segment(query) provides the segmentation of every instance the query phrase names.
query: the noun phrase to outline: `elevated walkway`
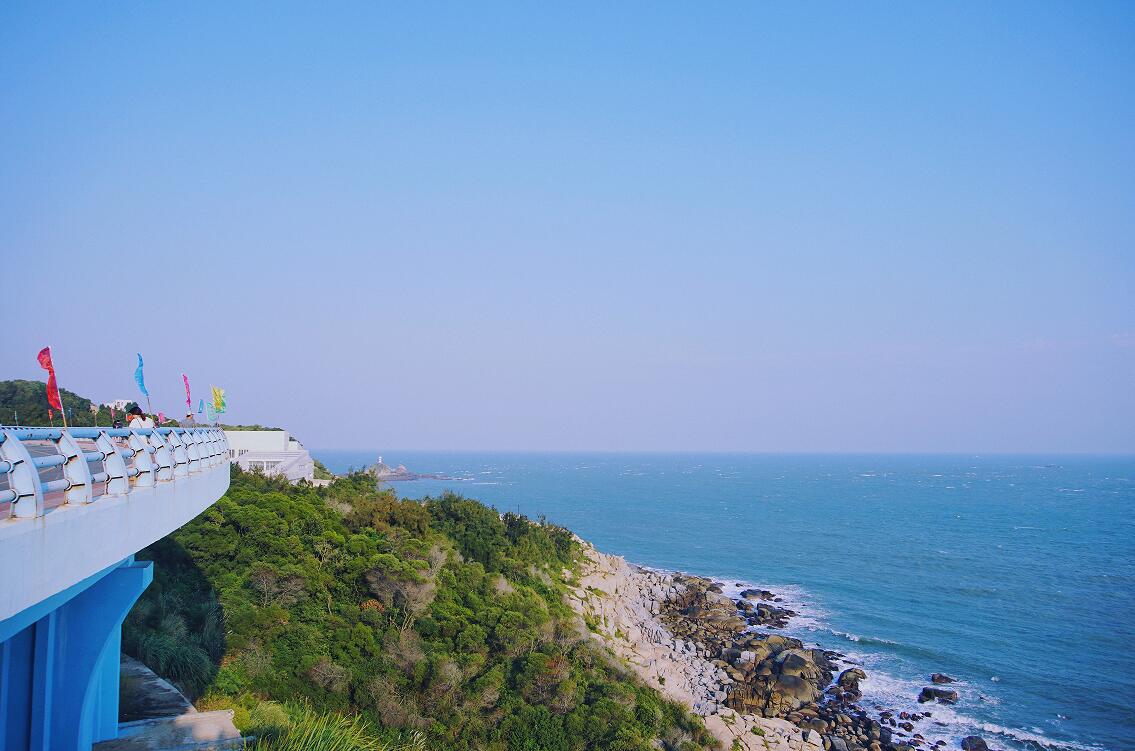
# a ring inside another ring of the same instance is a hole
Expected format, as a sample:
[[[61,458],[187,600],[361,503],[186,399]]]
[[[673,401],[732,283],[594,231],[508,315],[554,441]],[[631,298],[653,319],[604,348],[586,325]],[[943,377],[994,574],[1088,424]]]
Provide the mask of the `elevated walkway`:
[[[197,516],[225,493],[229,483],[228,448],[222,432],[211,428],[126,430],[79,428],[68,430],[0,429],[0,569],[6,574],[0,591],[0,747],[7,751],[89,751],[93,743],[118,738],[120,624],[153,577],[153,563],[134,561],[134,554]]]

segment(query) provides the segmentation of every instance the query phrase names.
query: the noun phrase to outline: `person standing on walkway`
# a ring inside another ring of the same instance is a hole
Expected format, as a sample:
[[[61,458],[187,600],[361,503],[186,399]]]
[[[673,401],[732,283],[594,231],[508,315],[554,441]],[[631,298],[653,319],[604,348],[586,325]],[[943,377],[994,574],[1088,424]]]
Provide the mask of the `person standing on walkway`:
[[[143,413],[139,406],[134,406],[128,412],[130,419],[128,427],[132,429],[145,428],[154,428],[154,421]]]

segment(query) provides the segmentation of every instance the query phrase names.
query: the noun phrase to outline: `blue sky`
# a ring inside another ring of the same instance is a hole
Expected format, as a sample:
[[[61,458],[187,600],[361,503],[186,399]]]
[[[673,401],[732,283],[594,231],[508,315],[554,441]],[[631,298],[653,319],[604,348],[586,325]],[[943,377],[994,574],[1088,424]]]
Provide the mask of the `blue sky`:
[[[34,353],[50,342],[63,386],[97,398],[132,397],[134,352],[143,351],[156,408],[177,409],[184,371],[202,393],[209,382],[227,387],[233,420],[285,425],[314,447],[615,450],[1134,452],[1135,432],[1135,11],[1125,3],[513,4],[51,4],[10,2],[0,6],[0,242],[7,309],[0,377],[40,377]]]

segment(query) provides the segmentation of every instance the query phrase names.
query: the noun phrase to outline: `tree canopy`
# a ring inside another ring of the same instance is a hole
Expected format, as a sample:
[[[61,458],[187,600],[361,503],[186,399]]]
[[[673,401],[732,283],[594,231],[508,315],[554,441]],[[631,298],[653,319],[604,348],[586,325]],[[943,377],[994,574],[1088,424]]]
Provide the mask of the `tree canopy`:
[[[291,485],[234,468],[229,493],[195,520],[138,555],[157,561],[155,581],[126,620],[124,648],[197,699],[200,706],[235,708],[238,725],[271,742],[273,707],[288,706],[302,719],[316,712],[356,719],[378,739],[442,749],[470,750],[696,749],[712,743],[698,721],[635,680],[594,640],[564,600],[567,579],[577,564],[578,548],[569,530],[497,511],[472,500],[449,494],[422,502],[402,500],[358,472],[322,488]]]

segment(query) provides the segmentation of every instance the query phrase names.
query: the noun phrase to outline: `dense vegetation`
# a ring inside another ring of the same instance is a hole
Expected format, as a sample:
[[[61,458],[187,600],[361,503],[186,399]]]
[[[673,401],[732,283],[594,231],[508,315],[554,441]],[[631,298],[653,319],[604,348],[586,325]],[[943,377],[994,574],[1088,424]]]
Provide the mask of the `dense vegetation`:
[[[62,426],[61,416],[56,412],[53,418],[48,415],[49,407],[46,396],[46,383],[42,381],[16,380],[0,381],[0,424],[27,426]],[[113,423],[108,408],[100,405],[98,413],[90,413],[92,401],[60,387],[61,401],[70,422],[86,426],[94,424],[109,426]],[[120,420],[124,413],[120,411],[116,414]]]
[[[157,561],[155,581],[127,619],[123,647],[196,698],[200,707],[235,707],[238,725],[267,739],[267,748],[293,748],[316,725],[374,737],[377,749],[385,742],[439,749],[535,750],[701,748],[710,742],[698,722],[635,681],[602,649],[586,638],[586,629],[562,598],[579,550],[569,531],[450,495],[424,502],[402,501],[361,473],[342,478],[326,488],[293,485],[235,470],[228,494],[193,522],[139,554]],[[346,740],[340,748],[371,748]]]
[[[314,472],[314,478],[321,480],[329,480],[334,479],[334,474],[318,459],[313,458]]]

